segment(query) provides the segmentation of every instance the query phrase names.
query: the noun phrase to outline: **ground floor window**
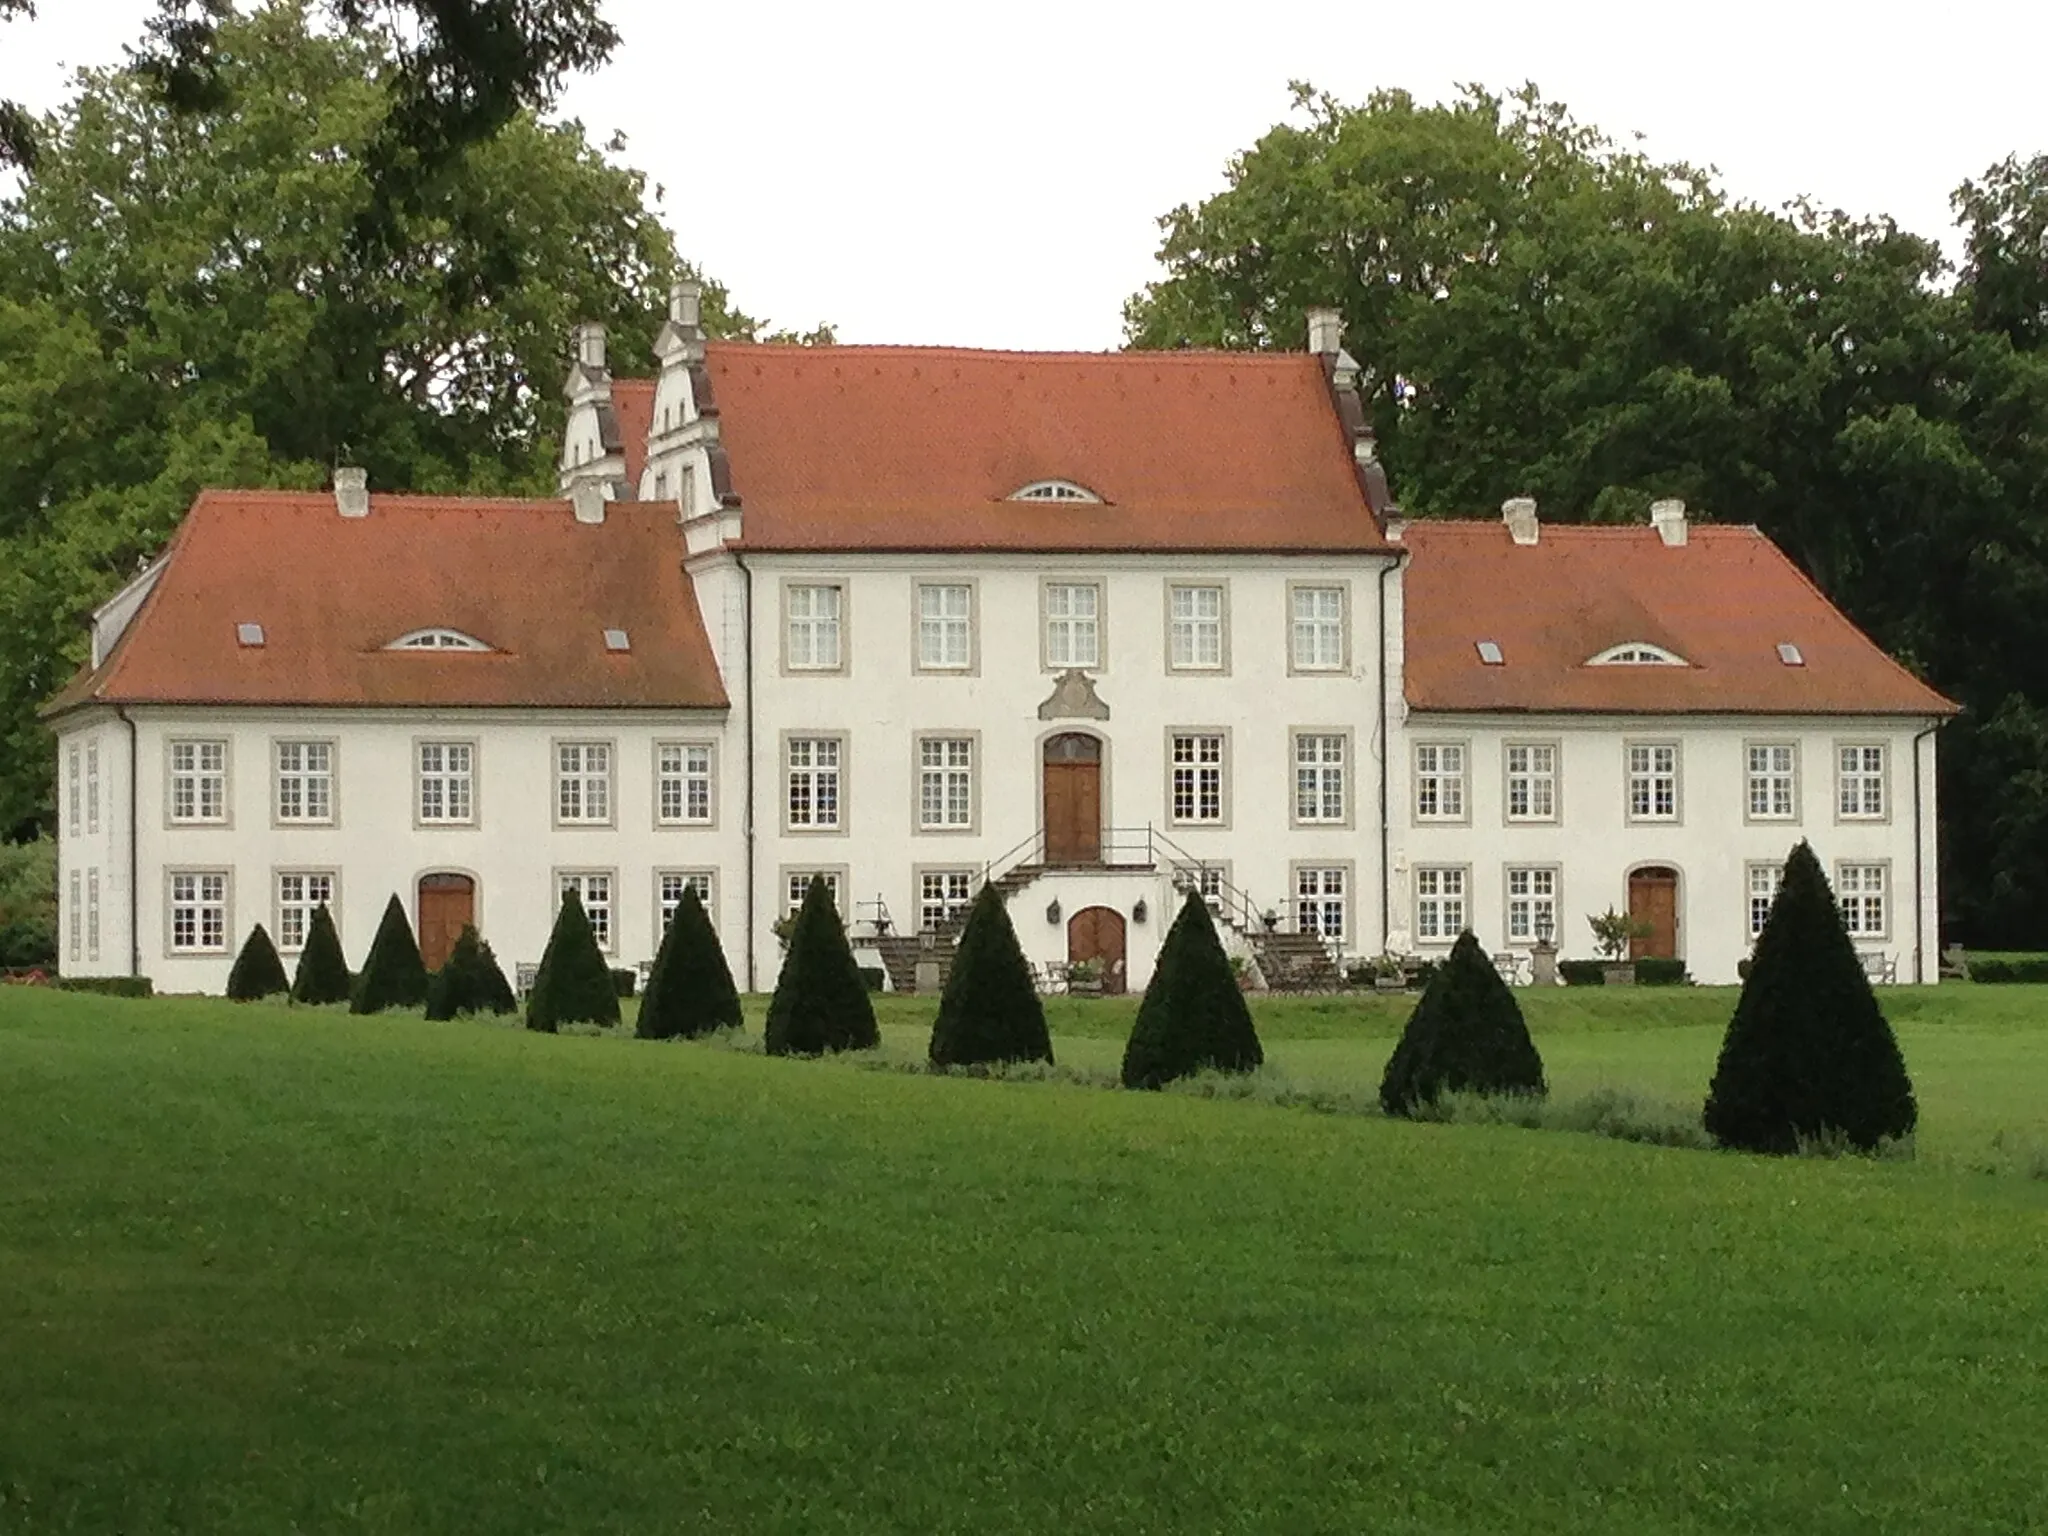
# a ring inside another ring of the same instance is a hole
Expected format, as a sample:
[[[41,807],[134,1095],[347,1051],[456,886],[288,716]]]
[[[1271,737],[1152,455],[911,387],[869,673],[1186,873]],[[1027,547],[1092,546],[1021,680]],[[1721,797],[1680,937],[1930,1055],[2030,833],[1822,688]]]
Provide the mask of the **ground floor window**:
[[[662,871],[657,876],[658,918],[657,929],[660,936],[665,937],[681,905],[686,891],[694,890],[700,903],[709,915],[712,910],[712,872],[700,871]]]
[[[74,870],[70,873],[69,886],[68,940],[68,952],[70,960],[77,961],[82,957],[83,945],[83,876],[81,871]],[[74,761],[77,754],[74,748]]]
[[[1554,936],[1557,932],[1557,870],[1549,867],[1510,867],[1507,871],[1507,941],[1511,944],[1533,943],[1543,934]]]
[[[795,870],[788,873],[786,883],[786,912],[792,917],[800,910],[811,882],[815,878],[822,879],[835,907],[840,913],[843,922],[845,917],[841,880],[838,872],[827,870]]]
[[[1844,926],[1851,937],[1882,938],[1888,933],[1887,890],[1887,867],[1881,863],[1844,863],[1838,865],[1835,889]]]
[[[329,906],[331,916],[334,899],[335,877],[332,872],[306,871],[280,872],[276,877],[277,945],[281,952],[303,950],[314,911],[322,905]]]
[[[1783,864],[1767,863],[1748,865],[1747,878],[1748,893],[1747,901],[1748,935],[1753,942],[1762,932],[1767,922],[1783,876]]]
[[[1440,867],[1422,866],[1415,869],[1415,931],[1418,942],[1447,943],[1454,941],[1467,926],[1467,870],[1460,866]]]
[[[1341,942],[1347,933],[1348,870],[1341,866],[1301,866],[1296,869],[1294,884],[1296,930]]]
[[[614,878],[610,872],[578,871],[558,873],[557,904],[573,890],[582,905],[598,947],[608,952],[614,948]]]
[[[922,871],[919,877],[919,931],[955,930],[964,923],[972,898],[973,871],[964,869]]]
[[[170,946],[173,953],[225,953],[227,946],[227,900],[228,878],[226,871],[190,871],[170,875]]]
[[[87,943],[88,959],[97,961],[100,957],[100,876],[97,867],[88,871],[87,914]]]

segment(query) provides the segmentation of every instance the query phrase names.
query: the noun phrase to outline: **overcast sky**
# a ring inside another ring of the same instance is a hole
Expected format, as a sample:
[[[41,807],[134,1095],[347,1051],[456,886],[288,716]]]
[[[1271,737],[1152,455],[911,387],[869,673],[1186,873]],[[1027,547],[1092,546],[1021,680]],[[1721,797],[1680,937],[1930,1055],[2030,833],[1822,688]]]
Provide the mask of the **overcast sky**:
[[[1121,302],[1153,275],[1159,213],[1219,189],[1226,161],[1288,112],[1287,81],[1303,78],[1349,102],[1385,85],[1436,98],[1466,80],[1504,91],[1527,79],[1617,137],[1641,132],[1652,155],[1717,166],[1729,191],[1773,206],[1798,193],[1858,213],[1888,212],[1922,234],[1947,235],[1949,191],[2008,153],[2048,153],[2048,5],[1731,0],[1682,6],[1634,0],[1382,5],[1304,0],[1132,5],[1113,0],[1039,0],[1029,5],[678,3],[673,0],[606,0],[625,42],[606,71],[573,87],[565,106],[601,138],[622,129],[629,159],[667,190],[664,210],[683,252],[729,286],[743,309],[784,326],[835,323],[843,341],[1098,349],[1119,344]],[[0,31],[0,94],[51,107],[66,93],[69,66],[113,62],[149,0],[42,0],[43,17]]]

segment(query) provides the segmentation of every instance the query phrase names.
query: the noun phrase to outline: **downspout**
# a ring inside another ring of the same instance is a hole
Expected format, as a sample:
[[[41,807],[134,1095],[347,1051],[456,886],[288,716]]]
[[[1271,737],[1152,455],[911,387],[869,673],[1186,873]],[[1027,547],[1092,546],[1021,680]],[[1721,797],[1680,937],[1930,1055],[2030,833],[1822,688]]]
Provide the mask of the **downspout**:
[[[753,573],[743,554],[735,551],[732,556],[745,579],[742,624],[744,661],[743,668],[745,695],[745,806],[743,831],[745,848],[746,900],[746,991],[757,992],[756,933],[757,906],[755,813],[756,809],[754,655],[752,629],[753,591]]]
[[[1389,811],[1390,737],[1388,726],[1390,714],[1390,689],[1388,673],[1388,651],[1387,578],[1399,570],[1408,556],[1404,550],[1390,560],[1379,573],[1379,598],[1377,618],[1380,695],[1378,728],[1380,737],[1379,766],[1380,907],[1381,955],[1389,950],[1391,891]]]
[[[1941,727],[1939,720],[1916,734],[1912,740],[1913,773],[1914,889],[1914,984],[1925,984],[1923,832],[1922,776],[1919,750],[1921,742],[1934,734]]]
[[[128,791],[128,812],[127,823],[130,924],[130,978],[141,976],[139,924],[138,785],[138,728],[123,706],[116,705],[113,713],[127,727],[129,738]]]

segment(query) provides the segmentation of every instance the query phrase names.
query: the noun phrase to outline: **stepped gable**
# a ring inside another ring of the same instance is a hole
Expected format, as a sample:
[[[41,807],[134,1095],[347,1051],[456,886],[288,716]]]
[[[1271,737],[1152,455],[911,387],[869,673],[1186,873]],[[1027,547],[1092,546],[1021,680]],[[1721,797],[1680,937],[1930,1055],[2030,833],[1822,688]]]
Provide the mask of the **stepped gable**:
[[[1323,360],[1308,353],[1140,352],[1076,354],[847,346],[817,348],[711,342],[705,363],[714,391],[720,436],[745,513],[744,547],[758,550],[1360,552],[1389,550],[1373,512]],[[1072,482],[1101,500],[1013,501],[1020,488],[1042,481]]]
[[[73,681],[48,707],[48,714],[91,703],[198,703],[235,705],[610,708],[724,708],[728,702],[688,579],[684,578],[671,508],[612,502],[602,523],[580,523],[569,502],[373,494],[366,517],[341,516],[334,493],[210,490],[201,494],[170,546],[167,565],[140,610],[98,669]],[[450,628],[488,644],[490,652],[385,650],[398,637],[425,628]],[[609,650],[605,630],[624,629],[629,649]],[[261,625],[261,642],[245,643],[242,624]]]
[[[1428,712],[1576,712],[1642,714],[1952,715],[1957,707],[1893,660],[1834,607],[1786,555],[1755,527],[1694,524],[1683,543],[1669,546],[1655,528],[1543,524],[1535,544],[1516,544],[1508,527],[1489,521],[1420,520],[1407,525],[1403,538],[1413,555],[1404,580],[1406,698],[1412,709]],[[1689,665],[1586,665],[1590,657],[1630,641],[1649,642],[1683,658]],[[1485,640],[1500,646],[1502,664],[1488,665],[1477,648]],[[1786,664],[1777,647],[1796,645],[1801,664]]]

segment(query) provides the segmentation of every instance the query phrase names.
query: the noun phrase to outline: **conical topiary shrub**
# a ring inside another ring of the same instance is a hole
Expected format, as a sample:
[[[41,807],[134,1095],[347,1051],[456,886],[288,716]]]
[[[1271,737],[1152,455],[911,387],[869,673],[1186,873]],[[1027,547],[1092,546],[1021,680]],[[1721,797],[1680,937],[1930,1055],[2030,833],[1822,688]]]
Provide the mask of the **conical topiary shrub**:
[[[1002,895],[993,884],[984,884],[972,907],[956,947],[951,969],[930,1038],[929,1057],[934,1064],[944,1066],[1054,1060],[1044,1012],[1029,966],[1022,953]]]
[[[566,892],[527,1003],[526,1028],[554,1033],[561,1024],[577,1022],[616,1025],[620,1018],[617,990],[577,893],[573,888]]]
[[[517,1011],[517,1002],[488,944],[483,942],[473,926],[465,924],[444,966],[430,977],[425,1016],[430,1020],[450,1020],[460,1015],[487,1012],[505,1014]]]
[[[278,954],[264,926],[259,923],[253,927],[232,968],[227,982],[226,995],[231,1000],[248,1001],[290,992],[290,984]]]
[[[687,888],[658,951],[641,1000],[636,1029],[639,1038],[691,1038],[722,1029],[742,1026],[740,999],[714,929],[695,891]]]
[[[403,905],[396,893],[390,897],[351,998],[351,1012],[359,1014],[377,1013],[391,1007],[414,1007],[425,1003],[428,977]]]
[[[319,1005],[348,1002],[351,995],[351,978],[331,915],[326,903],[316,907],[310,919],[291,989],[291,999],[296,1004]]]
[[[1706,1130],[1724,1147],[1767,1153],[1793,1153],[1804,1140],[1839,1136],[1861,1150],[1914,1130],[1918,1109],[1902,1055],[1843,925],[1824,871],[1803,839],[1788,855],[1782,882],[1754,955],[1723,1045],[1703,1115]]]
[[[1412,1013],[1385,1070],[1380,1090],[1381,1108],[1390,1115],[1410,1115],[1448,1092],[1541,1095],[1546,1092],[1543,1066],[1517,1002],[1470,930],[1461,934],[1446,960],[1438,967]]]
[[[1122,1083],[1127,1088],[1155,1089],[1174,1079],[1207,1069],[1246,1073],[1262,1065],[1263,1053],[1244,996],[1216,933],[1208,907],[1198,894],[1190,891],[1166,937],[1142,1001],[1122,1062]]]
[[[880,1039],[871,1001],[848,944],[838,913],[822,878],[813,878],[790,935],[789,946],[768,1011],[765,1029],[765,1049],[772,1055],[811,1055],[878,1046]]]

